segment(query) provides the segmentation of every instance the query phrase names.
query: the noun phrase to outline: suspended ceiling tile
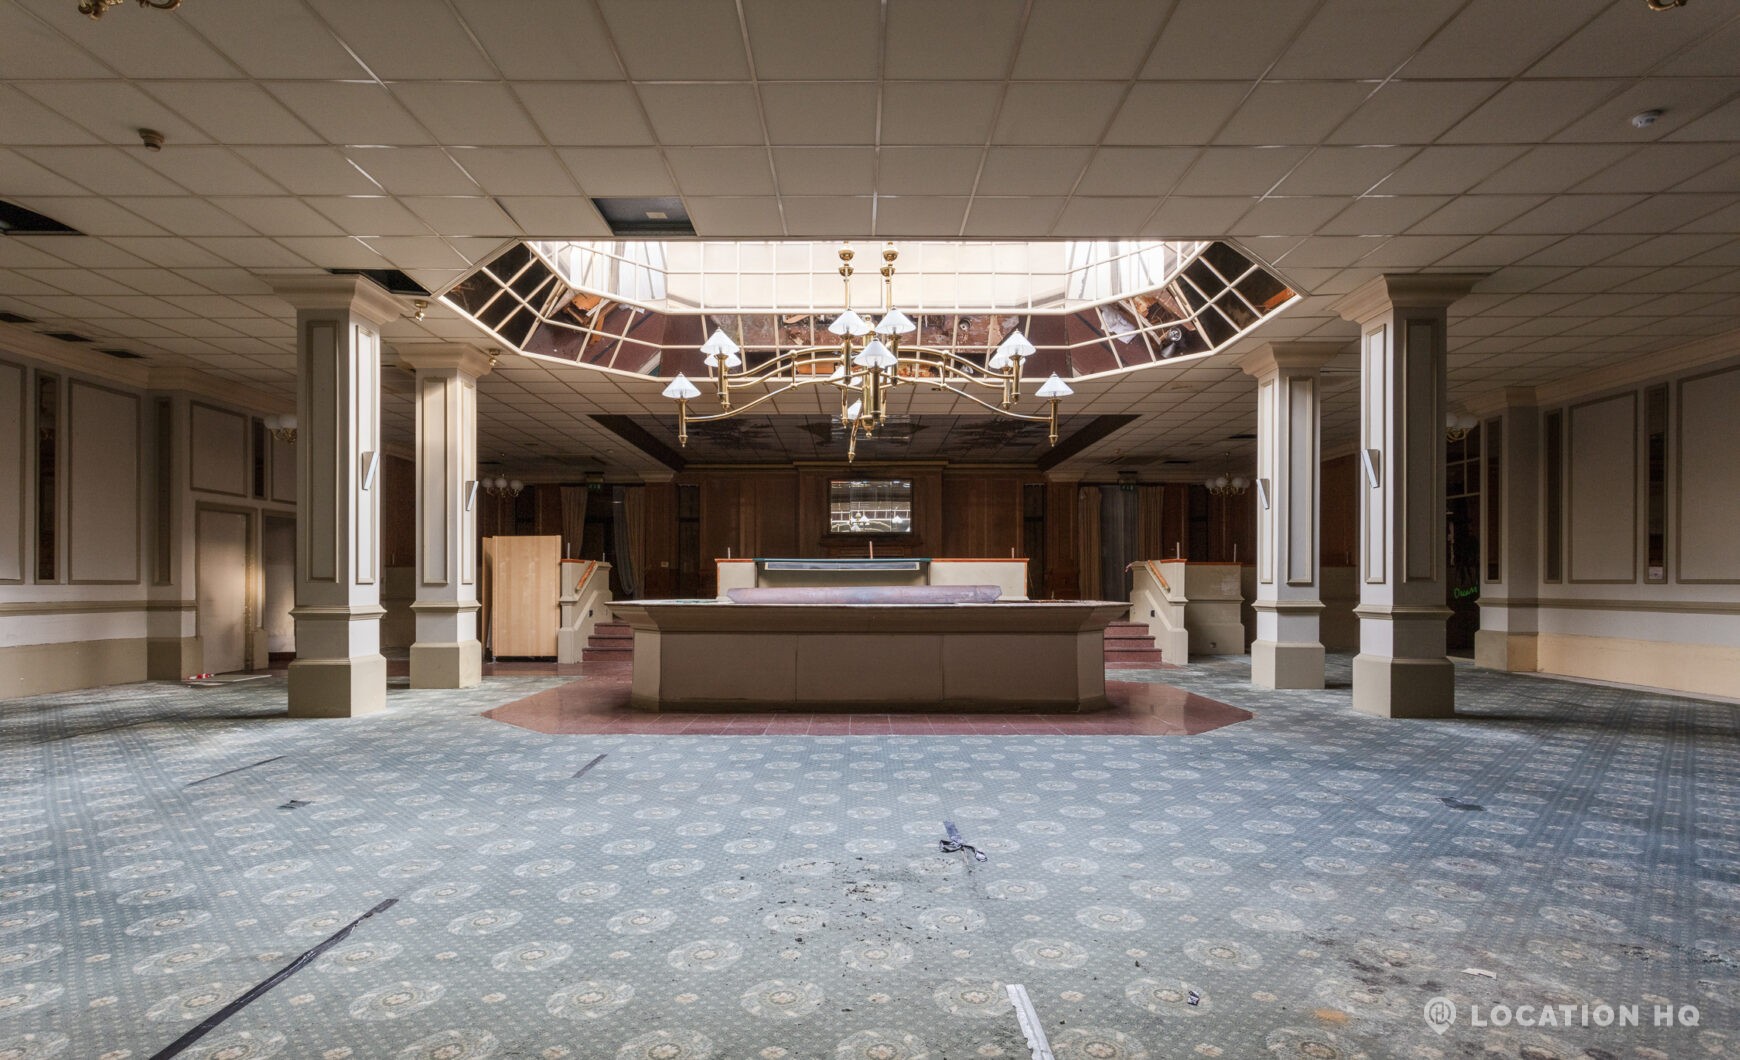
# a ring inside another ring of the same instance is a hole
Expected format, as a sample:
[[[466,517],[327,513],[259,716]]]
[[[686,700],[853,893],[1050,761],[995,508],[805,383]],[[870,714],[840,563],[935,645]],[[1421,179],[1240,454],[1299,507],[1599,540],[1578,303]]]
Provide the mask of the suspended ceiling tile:
[[[884,84],[882,90],[881,139],[882,144],[911,145],[940,144],[983,144],[989,140],[992,120],[1003,89],[999,84],[922,81]]]
[[[1061,197],[1025,197],[997,198],[980,195],[973,200],[967,219],[965,234],[970,237],[1000,237],[1036,231],[1049,231],[1064,202]]]
[[[201,39],[190,24],[175,16],[129,19],[123,32],[109,32],[114,25],[86,26],[78,23],[77,44],[125,77],[135,79],[162,77],[225,79],[240,76],[242,72]]]
[[[1383,194],[1461,194],[1503,166],[1523,154],[1526,148],[1519,146],[1427,146],[1390,175],[1374,190]]]
[[[1502,233],[1525,233],[1562,234],[1579,232],[1641,201],[1642,197],[1633,195],[1565,195],[1556,197],[1496,228]]]
[[[1678,191],[1717,191],[1740,187],[1740,179],[1718,187],[1701,188],[1694,186],[1691,178],[1731,162],[1736,173],[1740,175],[1740,157],[1736,157],[1731,144],[1699,144],[1653,143],[1637,150],[1574,187],[1577,192],[1657,192],[1671,189]]]
[[[574,179],[555,152],[545,147],[495,147],[491,148],[449,148],[449,155],[485,193],[497,195],[551,195],[574,194],[578,190]]]
[[[524,145],[541,143],[541,137],[518,100],[505,85],[494,83],[444,82],[419,82],[392,85],[393,93],[440,143],[450,145]]]
[[[519,236],[523,234],[518,227],[491,198],[478,196],[419,196],[402,198],[400,203],[426,222],[433,231],[447,234],[450,238],[487,236],[496,237]]]
[[[645,145],[653,142],[652,133],[632,89],[620,83],[566,82],[553,83],[517,84],[513,89],[530,112],[547,142],[555,146]]]
[[[62,79],[106,76],[110,71],[93,56],[57,30],[51,22],[38,17],[16,4],[0,5],[0,69],[5,71],[7,77],[17,79]]]
[[[1692,232],[1724,232],[1733,230],[1740,216],[1740,194],[1716,195],[1671,193],[1653,196],[1592,225],[1592,230],[1603,232],[1635,232],[1649,234],[1673,230]]]
[[[1021,6],[994,0],[959,0],[940,6],[925,0],[889,0],[887,7],[887,40],[898,45],[889,47],[884,62],[884,76],[893,79],[942,78],[984,80],[1003,78],[1008,72],[1020,29]]]
[[[868,147],[834,147],[802,148],[780,147],[772,151],[775,170],[782,195],[812,195],[831,194],[862,195],[874,191],[877,159],[875,149]]]
[[[1448,143],[1535,143],[1543,141],[1575,121],[1599,103],[1618,92],[1625,84],[1617,80],[1515,81],[1504,87],[1465,119],[1445,133],[1441,140]]]
[[[998,146],[988,149],[977,189],[979,195],[1065,195],[1072,189],[1092,153],[1089,147],[1008,147]]]
[[[1091,5],[1069,0],[1038,0],[1032,7],[1017,56],[1013,76],[1018,79],[1048,80],[1069,79],[1126,80],[1136,76],[1147,57],[1150,43],[1170,13],[1171,3],[1152,0],[1101,0]]]
[[[468,30],[478,38],[492,63],[509,79],[544,80],[573,80],[614,79],[622,76],[622,70],[612,54],[604,23],[590,4],[579,4],[566,0],[514,0],[510,10],[495,0],[454,0]]]
[[[325,195],[380,194],[383,189],[355,166],[340,149],[329,147],[291,147],[239,147],[235,152],[294,195]]]
[[[708,78],[731,80],[747,78],[749,70],[743,47],[743,39],[734,4],[705,0],[662,0],[658,3],[646,3],[642,0],[599,0],[599,7],[630,78],[637,81],[694,79],[697,71],[705,71]]]
[[[870,83],[825,83],[763,84],[760,88],[760,97],[767,130],[767,141],[773,144],[867,145],[876,141],[877,87]],[[747,138],[746,142],[759,142],[759,134]]]
[[[373,269],[392,267],[361,239],[349,237],[342,238],[324,237],[283,237],[275,241],[292,253],[322,269],[341,268],[362,268]]]
[[[745,0],[742,6],[750,37],[756,76],[761,80],[874,80],[877,76],[877,49],[864,45],[880,37],[881,4],[874,0],[834,0],[820,5],[809,0]]]
[[[1372,269],[1391,269],[1410,266],[1434,266],[1446,256],[1469,243],[1473,237],[1459,236],[1398,235],[1388,239],[1378,248],[1360,259],[1360,267]],[[1368,233],[1337,233],[1325,228],[1325,234],[1372,234]]]
[[[1496,195],[1469,195],[1452,198],[1445,206],[1414,225],[1408,232],[1418,235],[1478,235],[1495,230],[1511,220],[1547,201],[1546,196]]]
[[[1404,232],[1449,201],[1446,196],[1371,196],[1355,200],[1321,227],[1320,231],[1327,235],[1390,235]]]
[[[1175,193],[1186,195],[1260,195],[1268,192],[1310,152],[1303,147],[1211,147],[1204,149],[1190,170],[1179,182]]]
[[[263,85],[267,90],[328,142],[339,145],[420,145],[432,143],[434,138],[410,114],[384,86],[366,82],[316,82],[274,81]]]
[[[1068,200],[1052,231],[1059,237],[1090,237],[1114,239],[1124,238],[1150,214],[1158,203],[1158,198],[1126,197],[1084,197],[1079,195]]]
[[[464,269],[471,264],[440,238],[433,236],[417,237],[387,237],[369,238],[365,240],[371,248],[393,267],[403,270],[417,268],[450,269]]]
[[[1579,77],[1594,69],[1616,77],[1642,76],[1660,63],[1694,45],[1732,19],[1734,11],[1726,5],[1691,5],[1669,12],[1654,12],[1644,3],[1620,4],[1608,3],[1596,11],[1569,38],[1526,72],[1529,77]]]
[[[420,235],[429,234],[429,228],[395,199],[383,196],[358,197],[310,197],[306,199],[307,204],[336,223],[342,232],[355,236]]]
[[[1161,204],[1141,234],[1149,238],[1168,239],[1187,239],[1218,238],[1227,234],[1240,217],[1251,208],[1255,200],[1249,197],[1217,197],[1172,195]]]
[[[186,196],[173,197],[119,197],[109,200],[169,232],[185,236],[254,235],[254,230],[245,222],[205,200]]]
[[[1473,190],[1479,193],[1556,193],[1565,191],[1609,167],[1638,149],[1634,146],[1610,145],[1542,145],[1531,149],[1478,184]]]
[[[419,0],[373,0],[364,6],[345,0],[307,0],[376,78],[387,80],[491,79],[497,73],[447,5],[432,6]],[[405,32],[412,25],[416,32]]]
[[[1171,148],[1101,147],[1092,157],[1077,189],[1079,195],[1163,195],[1169,191],[1197,155],[1195,148]]]
[[[480,190],[464,171],[458,167],[444,149],[436,147],[351,147],[346,149],[346,157],[391,195],[411,195],[477,194]]]
[[[667,146],[754,144],[766,142],[754,91],[748,84],[648,84],[639,86],[638,91],[659,142]]]
[[[1275,235],[1307,235],[1317,232],[1330,218],[1343,211],[1353,200],[1340,197],[1283,197],[1271,196],[1258,201],[1229,229],[1233,234],[1248,237]]]
[[[354,79],[367,77],[367,73],[343,47],[331,29],[300,0],[251,0],[246,4],[204,4],[183,6],[176,14],[245,74],[260,79]],[[270,26],[270,32],[262,32],[262,26]]]
[[[1357,196],[1373,189],[1417,152],[1413,147],[1354,147],[1324,146],[1316,149],[1288,174],[1275,190],[1278,195],[1328,195]]]
[[[715,148],[669,148],[664,155],[684,195],[773,195],[774,187],[768,150],[762,147],[719,147]]]
[[[264,195],[281,194],[285,189],[225,147],[177,146],[155,152],[141,151],[137,156],[142,163],[195,194],[208,196],[231,195]]]
[[[1107,144],[1147,146],[1207,144],[1232,115],[1252,87],[1242,82],[1141,82],[1132,87],[1105,138]]]
[[[905,195],[964,195],[971,192],[985,152],[979,147],[883,147],[877,153],[877,191],[882,194]]]
[[[963,196],[946,196],[884,195],[878,198],[876,209],[876,235],[887,237],[933,238],[940,233],[954,233],[960,230],[970,200]]]
[[[1316,9],[1307,25],[1293,37],[1290,45],[1266,76],[1277,78],[1384,78],[1403,66],[1414,50],[1455,13],[1465,0],[1418,0],[1400,5],[1379,0],[1330,0]]]
[[[1367,98],[1376,86],[1367,82],[1264,82],[1256,84],[1212,142],[1229,145],[1262,145],[1316,143],[1338,126]]]
[[[563,148],[556,152],[588,196],[609,196],[649,197],[676,194],[677,188],[671,177],[663,154],[657,148]]]
[[[540,197],[528,196],[504,196],[497,199],[498,203],[529,237],[554,239],[585,238],[609,235],[609,228],[589,201],[571,196]]]
[[[122,235],[168,235],[167,230],[118,205],[115,201],[91,196],[41,196],[6,194],[6,200],[49,217],[70,226],[87,235],[102,237]],[[0,186],[10,189],[14,187],[0,167]],[[55,178],[53,183],[65,187]]]
[[[1160,42],[1142,72],[1143,79],[1207,79],[1254,80],[1268,70],[1311,11],[1307,5],[1277,5],[1267,0],[1179,0],[1168,19]]]
[[[1500,89],[1503,83],[1495,81],[1396,81],[1386,82],[1359,105],[1351,115],[1326,138],[1329,142],[1341,144],[1431,144],[1449,128],[1460,121]]]
[[[184,238],[134,237],[110,237],[106,245],[115,251],[134,255],[142,260],[161,267],[211,267],[223,264],[223,260]],[[80,264],[100,264],[108,257],[104,255],[95,255]]]
[[[246,82],[228,82],[217,88],[202,82],[156,81],[145,86],[150,95],[175,112],[179,119],[200,128],[199,140],[210,139],[228,145],[263,144],[313,144],[321,142],[321,137],[273,97],[257,85]],[[168,129],[160,128],[175,146],[180,140]],[[138,120],[134,127],[141,125],[158,128],[147,121]],[[134,140],[136,136],[128,135],[117,139]]]
[[[1014,83],[1008,87],[994,133],[994,141],[1001,144],[1096,144],[1125,96],[1126,86],[1120,83],[1087,82],[1083,83]]]
[[[291,269],[306,268],[315,263],[315,259],[311,259],[275,240],[263,237],[240,238],[230,237],[193,237],[191,241],[241,269]],[[315,237],[314,247],[324,248],[338,242],[354,242],[347,239],[335,240],[330,237]],[[368,259],[378,262],[378,256],[368,251]]]

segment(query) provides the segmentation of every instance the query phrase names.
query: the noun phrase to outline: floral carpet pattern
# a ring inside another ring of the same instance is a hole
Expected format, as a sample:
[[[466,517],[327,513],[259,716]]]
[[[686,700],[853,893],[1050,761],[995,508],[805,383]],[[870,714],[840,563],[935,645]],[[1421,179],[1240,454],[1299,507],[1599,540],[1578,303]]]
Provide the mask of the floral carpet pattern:
[[[1325,692],[1253,691],[1242,657],[1119,677],[1165,682],[1254,711],[1255,719],[1196,736],[547,736],[477,716],[567,680],[514,675],[460,692],[392,691],[387,713],[353,721],[287,720],[281,678],[218,688],[138,685],[0,703],[0,1058],[153,1058],[276,974],[283,978],[180,1051],[185,1058],[603,1058],[607,1060],[960,1060],[1028,1056],[1004,986],[1026,986],[1059,1060],[1189,1057],[1699,1057],[1740,1055],[1740,716],[1734,706],[1458,667],[1460,718],[1388,722],[1352,712],[1342,657]],[[1640,1005],[1640,1026],[1598,1026],[1590,1012]],[[986,859],[938,849],[948,819]],[[1448,1024],[1422,1015],[1434,996],[1456,1006]]]

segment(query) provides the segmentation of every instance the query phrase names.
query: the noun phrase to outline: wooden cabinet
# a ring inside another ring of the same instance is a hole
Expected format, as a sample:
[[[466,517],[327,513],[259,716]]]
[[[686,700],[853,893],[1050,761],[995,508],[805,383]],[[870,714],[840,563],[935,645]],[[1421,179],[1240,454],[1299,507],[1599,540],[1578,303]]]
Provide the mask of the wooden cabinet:
[[[502,536],[483,539],[487,611],[487,648],[494,657],[554,657],[557,653],[557,633],[560,615],[561,536]]]

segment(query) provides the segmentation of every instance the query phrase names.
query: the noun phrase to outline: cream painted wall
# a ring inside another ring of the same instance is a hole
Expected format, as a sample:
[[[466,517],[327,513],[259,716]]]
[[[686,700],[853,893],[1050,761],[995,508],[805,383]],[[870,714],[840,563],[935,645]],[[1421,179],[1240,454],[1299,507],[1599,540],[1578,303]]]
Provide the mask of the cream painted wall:
[[[18,364],[0,362],[0,583],[19,582],[24,578],[27,549],[25,540],[26,484],[29,479],[26,473],[27,445],[26,368]]]
[[[1637,394],[1629,392],[1571,406],[1569,417],[1567,496],[1568,556],[1568,580],[1572,582],[1634,582],[1637,577],[1637,513],[1638,479]]]
[[[1677,387],[1678,415],[1669,418],[1678,425],[1680,441],[1676,478],[1686,486],[1677,493],[1678,534],[1670,533],[1671,546],[1678,552],[1678,562],[1672,564],[1679,582],[1740,582],[1740,365],[1680,380]]]
[[[140,580],[143,527],[141,527],[140,396],[74,379],[68,385],[65,439],[67,462],[65,517],[68,529],[65,562],[69,581],[76,584],[137,584]]]

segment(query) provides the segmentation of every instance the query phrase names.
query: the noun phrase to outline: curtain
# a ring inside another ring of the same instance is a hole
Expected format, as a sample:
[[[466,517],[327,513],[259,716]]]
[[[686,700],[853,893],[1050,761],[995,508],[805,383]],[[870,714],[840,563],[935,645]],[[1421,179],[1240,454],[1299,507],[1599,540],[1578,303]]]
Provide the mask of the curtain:
[[[618,503],[615,507],[616,524],[615,529],[616,548],[619,577],[625,593],[631,599],[643,590],[642,573],[645,566],[646,538],[646,491],[644,487],[630,487],[617,487]]]
[[[1078,493],[1078,505],[1080,534],[1078,540],[1078,567],[1080,578],[1080,598],[1086,600],[1101,599],[1101,573],[1100,488],[1093,486],[1083,486]]]
[[[1160,485],[1143,485],[1138,488],[1139,506],[1138,510],[1137,553],[1133,560],[1149,560],[1162,558],[1163,552],[1163,522],[1165,487]]]
[[[585,558],[582,553],[588,500],[587,489],[579,486],[560,486],[561,534],[563,544],[563,558]]]

